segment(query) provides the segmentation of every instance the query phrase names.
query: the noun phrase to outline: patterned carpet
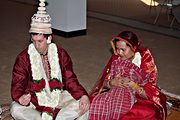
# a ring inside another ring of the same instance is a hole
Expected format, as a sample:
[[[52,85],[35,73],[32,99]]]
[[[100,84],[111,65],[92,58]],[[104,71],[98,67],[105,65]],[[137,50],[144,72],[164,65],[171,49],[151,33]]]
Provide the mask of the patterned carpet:
[[[178,99],[173,98],[171,97],[167,97],[167,102],[169,103],[168,106],[169,106],[168,109],[168,115],[167,120],[179,120],[180,116],[180,100]],[[0,110],[0,116],[1,120],[13,120],[13,119],[10,114],[10,104],[2,104]]]
[[[0,119],[3,120],[13,120],[13,119],[10,114],[10,104],[2,104],[0,110]]]

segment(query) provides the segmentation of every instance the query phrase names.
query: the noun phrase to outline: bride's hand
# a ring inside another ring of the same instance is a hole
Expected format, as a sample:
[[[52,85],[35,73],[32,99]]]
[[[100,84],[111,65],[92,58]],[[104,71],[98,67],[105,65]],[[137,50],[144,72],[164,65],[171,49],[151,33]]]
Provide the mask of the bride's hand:
[[[132,88],[135,83],[135,82],[132,81],[127,78],[124,78],[124,83],[122,84],[126,87],[130,87],[132,90]]]
[[[126,87],[124,83],[125,83],[126,80],[127,82],[126,78],[118,77],[115,78],[110,81],[110,85],[112,86],[119,87]]]

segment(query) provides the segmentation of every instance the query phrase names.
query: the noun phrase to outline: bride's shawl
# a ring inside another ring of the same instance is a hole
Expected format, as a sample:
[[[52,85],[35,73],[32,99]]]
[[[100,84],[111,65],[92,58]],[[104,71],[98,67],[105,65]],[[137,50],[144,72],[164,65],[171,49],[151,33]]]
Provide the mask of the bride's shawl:
[[[137,83],[142,86],[146,83],[147,83],[149,79],[149,75],[136,65],[130,61],[128,60],[122,60],[119,58],[117,59],[112,62],[111,69],[110,74],[111,72],[111,79],[115,78],[116,77],[128,78],[128,79]]]

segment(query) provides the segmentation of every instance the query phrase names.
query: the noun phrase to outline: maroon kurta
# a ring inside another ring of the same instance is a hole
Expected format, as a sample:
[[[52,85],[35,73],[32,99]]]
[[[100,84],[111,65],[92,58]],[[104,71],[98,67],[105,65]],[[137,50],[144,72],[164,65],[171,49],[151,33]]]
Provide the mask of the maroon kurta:
[[[140,67],[143,71],[148,73],[149,75],[150,73],[150,79],[143,87],[144,91],[145,91],[148,98],[149,99],[145,99],[141,97],[140,97],[138,93],[135,94],[137,101],[130,110],[129,112],[122,116],[117,115],[117,111],[113,111],[113,109],[119,107],[117,106],[121,106],[115,97],[111,98],[109,97],[112,96],[118,96],[118,92],[113,92],[115,93],[109,94],[114,90],[110,90],[106,96],[106,92],[99,95],[102,91],[102,90],[106,91],[106,87],[103,87],[103,83],[110,71],[111,65],[114,60],[118,58],[119,57],[113,54],[105,68],[102,74],[102,75],[95,85],[90,95],[91,105],[90,111],[89,114],[89,120],[140,120],[165,120],[166,116],[166,98],[164,94],[162,94],[156,85],[157,81],[156,76],[157,78],[157,72],[155,64],[152,56],[149,50],[147,49],[142,49],[138,52],[140,52],[142,58],[141,59],[141,63]],[[112,107],[112,113],[109,113],[110,111],[107,112],[107,114],[106,114],[106,110],[110,110]],[[122,98],[118,97],[118,99],[124,99]],[[103,103],[105,103],[104,105],[103,107]]]
[[[32,74],[30,61],[28,53],[28,48],[27,48],[21,52],[17,57],[16,61],[13,68],[12,77],[11,90],[11,94],[13,101],[15,101],[19,103],[19,99],[23,94],[27,94],[30,93],[32,97],[31,100],[31,102],[35,105],[37,110],[41,112],[42,112],[44,107],[38,105],[37,98],[32,88],[33,83]],[[87,95],[87,94],[86,90],[82,87],[78,81],[76,76],[73,71],[71,58],[70,57],[64,49],[59,46],[57,46],[59,61],[60,67],[61,67],[63,86],[64,84],[63,89],[68,91],[75,99],[79,99],[82,95]]]

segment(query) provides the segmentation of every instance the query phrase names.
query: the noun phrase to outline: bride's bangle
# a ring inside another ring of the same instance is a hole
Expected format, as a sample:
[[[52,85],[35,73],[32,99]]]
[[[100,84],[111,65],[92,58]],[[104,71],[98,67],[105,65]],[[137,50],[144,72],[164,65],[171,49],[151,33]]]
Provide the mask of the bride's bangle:
[[[144,90],[141,86],[138,91],[139,95],[141,95],[144,91]]]
[[[134,83],[132,87],[132,90],[138,90],[139,89],[139,85],[136,83]]]
[[[111,88],[110,81],[109,79],[107,82],[107,87],[110,88]]]

